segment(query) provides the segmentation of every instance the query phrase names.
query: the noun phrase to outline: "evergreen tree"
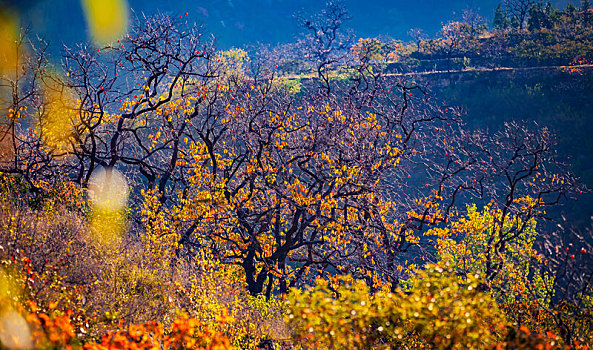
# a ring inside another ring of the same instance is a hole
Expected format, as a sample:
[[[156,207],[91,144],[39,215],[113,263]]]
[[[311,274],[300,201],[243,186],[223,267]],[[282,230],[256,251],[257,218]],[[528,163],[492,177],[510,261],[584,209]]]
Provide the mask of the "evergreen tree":
[[[544,11],[545,22],[543,23],[543,27],[549,29],[553,28],[554,19],[555,13],[556,12],[549,1],[548,3],[547,1]]]
[[[569,3],[564,11],[563,11],[565,23],[565,26],[572,28],[572,30],[574,30],[579,21],[579,10],[575,7],[573,3]]]
[[[572,17],[574,17],[574,13],[575,15],[577,13],[577,9],[571,1],[567,6],[564,12],[568,15]]]
[[[493,24],[494,29],[499,30],[506,29],[508,26],[508,21],[507,17],[502,8],[502,5],[499,3],[495,11],[494,17]]]
[[[529,10],[528,29],[530,31],[534,31],[541,30],[544,26],[545,18],[545,14],[541,0],[537,3],[533,3]]]
[[[582,24],[586,27],[590,27],[593,23],[593,13],[591,10],[590,4],[589,0],[582,0],[580,9],[581,17]]]

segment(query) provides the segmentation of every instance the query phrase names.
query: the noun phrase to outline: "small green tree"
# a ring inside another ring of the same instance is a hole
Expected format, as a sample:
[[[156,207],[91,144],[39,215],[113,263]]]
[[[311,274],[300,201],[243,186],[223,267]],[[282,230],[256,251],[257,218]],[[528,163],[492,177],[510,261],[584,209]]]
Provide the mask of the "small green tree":
[[[528,29],[530,31],[537,31],[543,28],[548,27],[545,23],[549,20],[546,16],[543,6],[542,2],[540,1],[536,3],[533,3],[529,10]]]
[[[497,30],[502,30],[507,29],[509,25],[509,21],[507,16],[505,12],[503,11],[501,3],[500,5],[499,3],[495,11],[493,23],[493,28]]]
[[[587,27],[591,27],[593,24],[593,9],[591,9],[589,0],[582,0],[580,9],[581,17],[581,22],[583,26]]]

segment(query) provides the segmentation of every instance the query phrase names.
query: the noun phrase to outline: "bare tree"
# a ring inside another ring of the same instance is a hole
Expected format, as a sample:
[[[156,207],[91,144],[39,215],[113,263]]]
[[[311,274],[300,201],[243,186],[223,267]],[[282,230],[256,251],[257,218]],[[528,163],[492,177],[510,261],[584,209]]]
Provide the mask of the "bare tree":
[[[330,71],[340,65],[346,57],[352,43],[353,37],[352,32],[345,29],[343,24],[350,18],[346,9],[340,2],[328,2],[325,9],[321,11],[318,15],[311,17],[301,14],[297,15],[296,17],[301,26],[305,29],[305,37],[299,42],[302,46],[304,55],[310,60],[315,67],[318,76],[325,90],[330,90],[329,75]]]
[[[421,49],[421,43],[428,38],[428,35],[420,28],[413,28],[409,30],[407,34],[415,41],[417,46],[417,50],[420,51]]]
[[[505,0],[504,3],[507,12],[510,16],[512,24],[516,25],[521,30],[523,29],[526,22],[529,11],[534,2],[531,0]]]
[[[532,261],[535,267],[541,275],[553,276],[543,286],[551,297],[548,303],[540,305],[546,315],[560,331],[560,335],[567,344],[576,341],[582,343],[590,342],[590,331],[593,324],[593,315],[591,311],[591,298],[593,298],[593,272],[592,265],[593,237],[591,227],[578,231],[570,227],[571,224],[563,220],[555,232],[545,235],[539,243],[539,249],[546,258],[542,261]]]

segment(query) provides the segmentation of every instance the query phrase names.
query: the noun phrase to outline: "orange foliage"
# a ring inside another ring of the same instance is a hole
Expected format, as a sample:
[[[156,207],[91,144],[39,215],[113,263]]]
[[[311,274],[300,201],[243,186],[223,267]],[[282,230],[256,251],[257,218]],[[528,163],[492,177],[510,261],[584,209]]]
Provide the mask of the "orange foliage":
[[[165,327],[156,321],[138,325],[130,325],[127,329],[109,333],[104,335],[99,343],[91,343],[83,345],[85,350],[129,349],[137,350],[146,349],[184,349],[217,350],[234,349],[228,338],[221,333],[207,328],[204,328],[200,321],[191,318],[181,317],[176,320],[172,323],[168,332],[165,332]],[[226,318],[221,318],[219,322],[224,322]]]

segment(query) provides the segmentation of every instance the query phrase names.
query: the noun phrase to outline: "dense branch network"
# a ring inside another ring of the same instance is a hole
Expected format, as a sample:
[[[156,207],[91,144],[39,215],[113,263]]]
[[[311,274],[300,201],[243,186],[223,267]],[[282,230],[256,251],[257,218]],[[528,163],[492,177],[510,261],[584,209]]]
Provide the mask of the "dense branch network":
[[[32,184],[62,175],[85,187],[94,171],[101,167],[121,169],[133,186],[134,233],[158,229],[159,235],[175,237],[174,261],[185,259],[206,248],[225,263],[242,266],[250,294],[284,292],[313,276],[345,272],[365,279],[372,286],[390,282],[394,287],[420,259],[434,259],[435,240],[423,234],[452,220],[471,199],[497,205],[501,212],[489,232],[486,267],[487,278],[494,278],[503,269],[498,257],[528,228],[527,222],[544,218],[546,209],[579,190],[575,178],[554,158],[552,134],[544,127],[509,124],[496,133],[469,131],[461,121],[460,111],[431,101],[428,89],[411,80],[386,76],[374,69],[364,56],[353,57],[345,50],[348,36],[340,30],[347,15],[341,6],[333,5],[316,20],[304,20],[309,45],[304,48],[316,63],[317,78],[303,79],[295,91],[295,81],[280,74],[276,66],[250,61],[243,50],[216,51],[210,38],[200,28],[166,16],[139,18],[126,38],[110,46],[97,49],[85,46],[65,50],[62,67],[65,77],[47,71],[42,49],[28,59],[27,81],[9,80],[13,90],[12,111],[27,105],[27,114],[13,118],[3,137],[11,137],[15,155],[1,163],[3,172],[20,174]],[[171,226],[160,228],[139,209],[150,206],[157,215],[166,215]]]

